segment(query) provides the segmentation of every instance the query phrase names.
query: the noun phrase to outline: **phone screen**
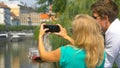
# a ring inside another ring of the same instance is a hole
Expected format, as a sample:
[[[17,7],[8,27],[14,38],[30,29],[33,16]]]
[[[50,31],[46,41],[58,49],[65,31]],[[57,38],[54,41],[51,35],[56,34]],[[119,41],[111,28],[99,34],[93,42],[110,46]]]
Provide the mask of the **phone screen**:
[[[44,25],[44,28],[48,28],[49,29],[45,32],[53,32],[51,33],[56,32],[60,32],[60,27],[57,25]]]

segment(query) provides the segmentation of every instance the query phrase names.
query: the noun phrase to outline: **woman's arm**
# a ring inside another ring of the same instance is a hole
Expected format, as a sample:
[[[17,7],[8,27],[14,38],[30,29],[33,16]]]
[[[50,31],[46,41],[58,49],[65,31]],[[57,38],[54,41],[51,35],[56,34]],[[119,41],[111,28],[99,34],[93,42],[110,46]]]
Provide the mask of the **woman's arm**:
[[[60,32],[53,33],[60,36],[67,40],[72,44],[74,45],[74,40],[69,36],[68,35],[66,29],[64,28],[59,24],[58,24],[60,28]]]
[[[49,52],[46,51],[44,45],[43,41],[43,37],[45,33],[46,30],[48,30],[43,28],[44,24],[41,24],[40,33],[39,33],[38,46],[39,51],[41,59],[45,61],[56,62],[58,62],[60,58],[60,48],[57,49]]]

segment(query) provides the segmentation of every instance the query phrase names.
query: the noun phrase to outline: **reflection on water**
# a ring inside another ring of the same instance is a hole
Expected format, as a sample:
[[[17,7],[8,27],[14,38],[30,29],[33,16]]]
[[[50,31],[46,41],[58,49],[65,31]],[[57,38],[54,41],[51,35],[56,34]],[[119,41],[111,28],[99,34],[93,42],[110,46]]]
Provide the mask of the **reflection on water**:
[[[32,47],[37,47],[36,43],[35,43],[34,39],[24,39],[23,41],[17,42],[0,42],[0,68],[54,68],[53,65],[53,63],[48,63],[44,62],[40,63],[33,62],[29,59],[28,58],[28,49]]]

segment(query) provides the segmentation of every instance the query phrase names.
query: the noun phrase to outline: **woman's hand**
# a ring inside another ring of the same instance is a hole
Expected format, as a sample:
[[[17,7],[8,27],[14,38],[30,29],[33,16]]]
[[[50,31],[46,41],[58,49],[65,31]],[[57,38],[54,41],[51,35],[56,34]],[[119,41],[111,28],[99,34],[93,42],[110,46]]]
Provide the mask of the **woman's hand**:
[[[58,35],[64,38],[67,36],[67,32],[65,28],[63,28],[60,24],[56,24],[60,27],[60,32],[55,32],[54,34]]]
[[[46,51],[45,46],[43,41],[43,37],[46,32],[46,30],[49,30],[46,28],[44,28],[45,23],[44,23],[42,24],[41,24],[39,36],[38,41],[38,47],[40,56],[43,61],[57,62],[59,61],[60,57],[60,48],[57,49],[52,51]],[[49,32],[48,31],[48,33],[49,33]]]
[[[57,24],[60,28],[60,32],[53,33],[56,34],[62,37],[67,40],[72,44],[74,45],[74,40],[69,36],[68,35],[66,29],[64,28],[59,24]]]
[[[49,29],[44,29],[45,22],[44,24],[43,22],[40,26],[40,30],[39,35],[40,37],[44,37],[42,36],[44,35],[46,30],[47,30]]]

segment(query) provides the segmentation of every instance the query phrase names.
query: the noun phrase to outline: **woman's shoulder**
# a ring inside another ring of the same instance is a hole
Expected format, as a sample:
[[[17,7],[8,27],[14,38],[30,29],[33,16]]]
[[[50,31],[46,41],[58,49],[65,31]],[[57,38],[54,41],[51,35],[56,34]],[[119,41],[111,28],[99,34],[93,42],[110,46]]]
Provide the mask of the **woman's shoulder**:
[[[81,48],[76,47],[72,45],[64,45],[66,46],[62,46],[61,49],[62,50],[65,52],[65,51],[68,52],[85,52],[85,50]]]
[[[63,45],[65,46],[61,46],[61,48],[66,49],[72,49],[77,48],[72,45]]]
[[[85,65],[84,58],[85,60],[86,55],[85,51],[82,49],[75,47],[71,45],[65,45],[67,46],[62,46],[63,50],[61,50],[61,55],[60,64],[62,64],[60,65],[65,64],[69,62],[74,62],[76,66],[77,62],[79,64]],[[78,60],[79,60],[79,61],[78,62]]]

